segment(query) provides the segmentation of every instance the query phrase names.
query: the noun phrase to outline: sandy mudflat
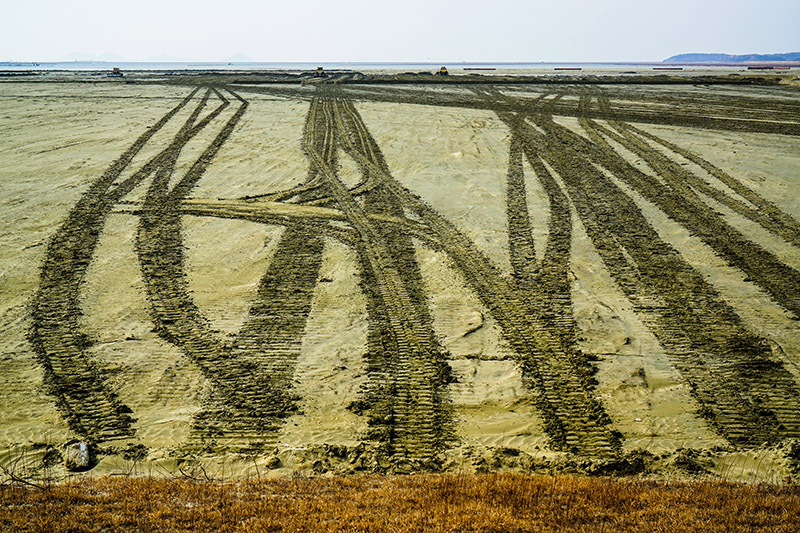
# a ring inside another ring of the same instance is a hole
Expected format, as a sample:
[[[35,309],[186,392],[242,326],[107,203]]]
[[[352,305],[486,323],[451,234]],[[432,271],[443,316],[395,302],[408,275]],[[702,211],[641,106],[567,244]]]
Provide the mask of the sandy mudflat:
[[[0,460],[36,471],[72,438],[93,440],[99,462],[92,473],[130,470],[163,474],[198,464],[231,475],[380,471],[441,470],[633,471],[666,476],[716,476],[753,481],[778,480],[799,473],[800,406],[800,267],[800,94],[792,86],[509,85],[487,86],[235,84],[212,91],[187,85],[5,81],[0,88],[0,310]]]

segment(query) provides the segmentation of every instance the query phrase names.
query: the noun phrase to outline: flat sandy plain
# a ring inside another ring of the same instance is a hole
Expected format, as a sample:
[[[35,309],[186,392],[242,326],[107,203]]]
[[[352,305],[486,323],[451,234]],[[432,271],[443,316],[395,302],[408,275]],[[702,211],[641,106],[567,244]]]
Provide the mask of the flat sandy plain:
[[[90,439],[98,462],[89,474],[136,473],[235,476],[424,471],[552,471],[720,477],[733,480],[778,482],[800,472],[800,91],[790,84],[702,84],[504,83],[357,83],[269,83],[226,77],[88,79],[52,76],[42,80],[2,80],[0,97],[0,465],[28,476],[63,475],[60,452],[70,439]]]

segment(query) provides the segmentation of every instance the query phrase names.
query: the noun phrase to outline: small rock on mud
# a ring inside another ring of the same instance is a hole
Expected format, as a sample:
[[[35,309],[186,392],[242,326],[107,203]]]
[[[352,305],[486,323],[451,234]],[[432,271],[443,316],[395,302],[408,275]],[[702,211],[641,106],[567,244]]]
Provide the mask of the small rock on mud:
[[[92,464],[92,458],[91,447],[89,443],[84,441],[74,441],[65,445],[64,454],[64,458],[65,468],[70,471],[79,471],[88,470]]]

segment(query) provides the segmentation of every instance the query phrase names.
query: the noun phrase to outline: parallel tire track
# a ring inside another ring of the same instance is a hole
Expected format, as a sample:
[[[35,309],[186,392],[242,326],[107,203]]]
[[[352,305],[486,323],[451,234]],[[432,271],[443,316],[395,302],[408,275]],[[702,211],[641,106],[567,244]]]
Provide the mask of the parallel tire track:
[[[418,216],[436,238],[443,250],[452,258],[467,280],[500,325],[504,336],[514,351],[523,373],[523,379],[545,421],[545,428],[555,447],[580,453],[603,457],[613,457],[619,452],[620,436],[610,430],[610,419],[593,394],[593,364],[573,346],[565,346],[563,337],[552,332],[538,312],[526,303],[524,295],[515,291],[499,272],[457,228],[429,206],[420,198],[402,186],[385,170],[354,149],[353,153],[358,162],[367,167],[407,211]],[[352,105],[348,101],[337,102],[342,111],[336,118],[349,114],[365,138],[369,135],[360,118],[351,111]],[[353,141],[345,138],[344,143]]]
[[[538,271],[534,240],[528,209],[527,196],[523,166],[523,155],[520,142],[516,136],[512,135],[509,150],[509,166],[506,182],[506,195],[509,249],[510,259],[514,279],[517,284],[530,284],[536,277]]]
[[[659,238],[630,197],[593,166],[589,155],[580,149],[582,141],[546,117],[536,117],[535,122],[547,135],[529,129],[526,137],[561,176],[568,189],[568,194],[601,257],[614,278],[662,344],[678,370],[691,386],[693,395],[701,405],[701,412],[719,432],[735,445],[755,446],[789,436],[797,436],[800,431],[800,413],[796,407],[800,397],[792,377],[772,355],[769,344],[746,329],[739,318],[708,283],[673,249]]]
[[[388,394],[379,393],[388,401],[379,406],[374,402],[367,407],[374,425],[380,434],[372,435],[389,443],[395,453],[409,458],[427,460],[432,458],[442,449],[447,439],[447,416],[437,377],[441,373],[440,354],[429,328],[419,317],[414,295],[409,291],[408,280],[401,272],[395,253],[386,241],[386,235],[367,214],[365,209],[339,179],[313,144],[314,131],[307,131],[304,141],[304,148],[309,158],[322,173],[338,206],[345,214],[350,224],[359,233],[360,243],[356,248],[362,267],[362,286],[367,296],[372,326],[370,353],[383,357],[381,361],[368,361],[368,370],[377,371],[370,376],[378,382],[374,390],[385,390]],[[312,102],[313,112],[322,112],[326,118],[325,135],[331,137],[337,136],[337,125],[333,117],[338,114],[329,97],[317,97]],[[383,421],[376,420],[377,411],[382,411]],[[339,132],[347,132],[347,127],[340,127]]]
[[[286,391],[286,374],[272,374],[270,367],[252,353],[260,334],[248,328],[233,350],[215,337],[208,322],[192,300],[185,271],[181,219],[183,201],[197,183],[216,154],[230,136],[249,104],[233,92],[240,104],[214,139],[182,178],[169,190],[169,185],[177,152],[169,165],[165,165],[153,180],[144,202],[136,244],[153,319],[160,336],[180,347],[199,368],[212,385],[212,395],[203,412],[196,417],[195,424],[201,438],[212,437],[222,440],[230,439],[255,441],[270,440],[281,420],[296,410],[293,397]],[[255,306],[251,318],[251,327],[264,316],[259,316],[261,309]],[[306,283],[308,269],[302,269],[295,279]],[[282,287],[270,285],[261,294],[268,297],[270,291],[280,291]],[[309,300],[307,289],[302,294],[301,300]],[[305,316],[301,303],[298,316]],[[290,232],[286,239],[299,238]]]
[[[295,369],[319,274],[324,246],[324,239],[312,230],[300,227],[288,227],[283,234],[265,275],[260,280],[257,296],[250,309],[248,318],[236,335],[231,348],[219,348],[242,375],[242,378],[226,380],[224,393],[215,391],[211,402],[206,403],[205,411],[196,419],[196,426],[201,435],[240,440],[246,437],[252,444],[274,442],[278,430],[287,416],[299,412],[300,397],[292,392]],[[238,395],[231,413],[230,394]],[[236,389],[244,380],[249,382],[246,389]]]
[[[127,436],[133,433],[130,409],[121,404],[109,386],[101,368],[87,351],[91,341],[80,331],[80,294],[86,272],[94,254],[105,223],[115,204],[128,192],[121,188],[112,189],[113,184],[152,137],[189,103],[196,93],[195,89],[155,124],[146,130],[90,187],[69,214],[66,220],[50,240],[40,274],[40,285],[31,305],[32,323],[29,338],[38,360],[44,370],[44,382],[71,430],[81,436],[99,440]]]
[[[702,168],[750,204],[746,204],[720,189],[712,186],[702,178],[674,163],[670,165],[670,171],[697,191],[725,205],[739,214],[760,225],[774,234],[797,246],[800,246],[800,223],[775,205],[730,175],[693,152],[630,124],[614,120],[609,122],[618,132],[631,142],[641,146],[646,152],[650,147],[642,143],[643,138],[659,144]],[[607,97],[601,93],[597,98],[602,107],[609,107]],[[600,125],[593,121],[590,125],[596,128]]]
[[[174,177],[176,162],[186,144],[220,116],[230,103],[217,88],[208,89],[169,145],[127,178],[119,178],[150,139],[197,95],[197,89],[144,133],[86,192],[50,241],[33,302],[29,338],[45,372],[45,383],[74,434],[101,440],[133,435],[133,417],[112,391],[101,365],[88,354],[90,342],[80,330],[80,291],[108,215],[124,196],[149,177],[153,178],[141,209],[136,245],[152,317],[159,335],[182,349],[209,381],[212,393],[195,419],[195,437],[258,446],[273,442],[286,418],[299,410],[299,398],[292,390],[295,369],[321,266],[326,236],[337,237],[357,251],[369,320],[366,362],[369,383],[352,409],[368,416],[369,438],[388,445],[388,452],[428,462],[454,442],[454,427],[446,388],[451,379],[446,352],[436,338],[413,239],[446,252],[501,327],[555,448],[607,459],[620,455],[621,439],[596,396],[593,359],[577,349],[569,273],[573,207],[615,281],[659,340],[711,425],[734,445],[749,447],[800,436],[800,392],[794,379],[774,355],[768,341],[750,331],[716,291],[670,246],[662,241],[618,179],[690,231],[766,291],[782,306],[800,318],[800,274],[729,226],[703,199],[710,197],[796,246],[800,244],[800,223],[731,176],[693,153],[624,121],[800,135],[799,107],[792,103],[754,99],[750,107],[736,104],[734,96],[708,99],[688,94],[620,105],[611,103],[601,92],[595,109],[582,88],[562,87],[553,99],[547,86],[538,99],[513,99],[492,88],[437,95],[388,87],[321,87],[314,93],[281,88],[282,94],[312,99],[302,139],[310,168],[305,184],[258,198],[304,205],[305,213],[253,208],[232,202],[193,206],[186,200],[245,112],[249,103],[230,90],[240,105],[184,176]],[[396,180],[350,98],[493,110],[511,129],[506,192],[512,279],[508,281],[457,227]],[[220,340],[192,298],[185,266],[181,217],[188,213],[279,223],[286,226],[243,327],[229,343]],[[547,247],[537,261],[527,203],[523,158],[528,160],[550,203]],[[683,168],[651,142],[696,163],[739,196],[734,196]],[[348,188],[337,175],[339,147],[360,166],[362,180]],[[646,161],[659,177],[647,176],[624,160],[609,140],[614,140]],[[578,117],[591,141],[552,121],[552,114]],[[200,119],[212,93],[222,103]],[[675,113],[664,114],[663,103],[674,105]],[[605,117],[610,128],[594,121]]]
[[[303,224],[285,222],[286,228],[281,237],[267,270],[260,280],[257,296],[250,309],[248,318],[236,335],[228,356],[238,364],[245,363],[250,372],[258,376],[252,383],[260,388],[251,402],[253,413],[228,413],[228,401],[224,395],[217,393],[217,398],[206,405],[206,411],[198,418],[197,425],[201,434],[240,438],[249,435],[250,440],[273,441],[285,418],[299,411],[300,397],[292,392],[296,366],[302,344],[302,338],[310,313],[323,256],[325,231]],[[285,200],[294,197],[307,198],[318,194],[318,190],[325,187],[315,166],[310,164],[306,183],[283,195]],[[324,153],[329,164],[336,166],[336,146],[322,135],[314,138],[314,145]],[[310,112],[306,121],[318,121],[323,119]]]
[[[589,118],[604,120],[622,120],[628,122],[700,128],[718,130],[769,133],[795,136],[800,135],[800,113],[777,99],[754,99],[751,106],[741,107],[728,103],[721,106],[714,101],[708,102],[689,93],[685,93],[672,103],[668,100],[664,102],[668,107],[650,102],[645,106],[633,107],[624,102],[609,110],[593,109],[589,112]],[[453,92],[444,92],[433,95],[430,91],[418,91],[382,86],[347,84],[341,87],[344,95],[354,100],[395,103],[403,103],[447,107],[493,110],[497,105],[479,96]],[[241,86],[242,91],[285,96],[301,99],[309,99],[308,91],[301,88],[283,87],[251,87]],[[577,117],[583,114],[577,99],[560,98],[551,104],[553,115]],[[577,86],[571,86],[543,84],[535,87],[548,92],[560,91],[571,96],[579,96],[583,90]],[[528,111],[526,103],[519,102],[513,107],[506,107],[506,111],[524,113]]]
[[[423,410],[433,413],[435,431],[425,438],[424,446],[436,450],[441,448],[443,443],[452,439],[452,425],[445,387],[450,380],[450,368],[446,361],[446,352],[440,345],[436,336],[420,269],[415,256],[415,249],[411,235],[385,223],[376,222],[375,227],[398,269],[412,308],[412,315],[403,319],[415,321],[415,331],[421,332],[426,350],[411,357],[425,357],[424,368],[434,373],[426,376],[415,374],[404,361],[409,356],[402,353],[406,348],[397,342],[391,351],[387,351],[387,343],[399,340],[390,333],[391,318],[383,300],[375,297],[381,291],[373,285],[377,278],[371,275],[366,253],[359,253],[363,273],[367,273],[362,283],[368,298],[368,309],[370,317],[368,365],[372,379],[368,385],[362,407],[367,407],[374,437],[384,440],[418,430],[414,427],[401,427],[408,421],[417,425],[419,402],[424,402]],[[352,141],[343,144],[344,150],[355,159],[363,157],[382,169],[387,169],[384,158],[374,140],[361,129],[362,122],[356,110],[344,102],[335,99],[333,109],[337,114],[338,138],[346,137]],[[365,212],[402,219],[406,216],[402,205],[382,185],[378,184],[367,166],[360,165],[362,174],[361,186],[351,190],[351,194],[357,194],[359,189],[363,190],[363,205]],[[402,388],[416,387],[416,396],[405,395]],[[387,414],[391,414],[392,427],[386,424]]]
[[[800,319],[800,272],[784,264],[773,254],[747,238],[731,226],[698,196],[687,184],[687,172],[639,139],[617,134],[615,139],[647,161],[665,182],[643,173],[621,158],[599,134],[601,127],[592,121],[584,119],[583,124],[593,136],[594,144],[562,127],[553,127],[553,122],[548,122],[550,131],[562,137],[564,143],[571,143],[586,157],[602,165],[648,200],[658,206],[668,216],[688,229],[713,249],[730,264],[740,269],[784,308]]]
[[[525,295],[529,305],[537,308],[537,317],[548,324],[551,330],[563,337],[565,345],[575,344],[576,323],[574,319],[571,294],[571,283],[569,277],[572,230],[571,214],[567,198],[532,147],[522,142],[513,123],[509,121],[512,131],[510,147],[510,160],[506,191],[509,234],[509,250],[512,263],[514,281],[518,292]],[[550,206],[550,216],[545,252],[538,263],[535,255],[527,203],[527,197],[522,164],[523,151],[547,195]]]
[[[573,313],[569,275],[572,234],[572,217],[568,199],[540,158],[533,145],[525,142],[521,130],[524,115],[498,112],[498,116],[511,129],[510,159],[506,190],[509,233],[509,248],[517,291],[527,292],[527,301],[536,306],[539,319],[548,323],[551,329],[564,338],[565,345],[573,345],[575,341],[576,325]],[[548,197],[550,217],[548,224],[547,245],[538,267],[534,257],[532,233],[528,214],[527,197],[522,162],[523,153],[534,170],[535,176]],[[526,110],[544,113],[563,96],[563,92],[548,100],[547,92],[525,105]],[[490,86],[472,90],[490,103],[505,99],[501,92]]]

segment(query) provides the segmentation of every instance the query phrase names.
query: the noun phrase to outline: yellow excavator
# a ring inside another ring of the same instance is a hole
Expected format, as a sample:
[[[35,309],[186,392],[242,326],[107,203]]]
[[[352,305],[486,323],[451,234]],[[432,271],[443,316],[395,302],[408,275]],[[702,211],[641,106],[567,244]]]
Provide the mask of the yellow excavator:
[[[322,66],[318,66],[315,73],[315,77],[327,77]]]
[[[445,76],[449,75],[447,68],[445,66],[441,66],[437,73],[436,74],[441,76]]]

